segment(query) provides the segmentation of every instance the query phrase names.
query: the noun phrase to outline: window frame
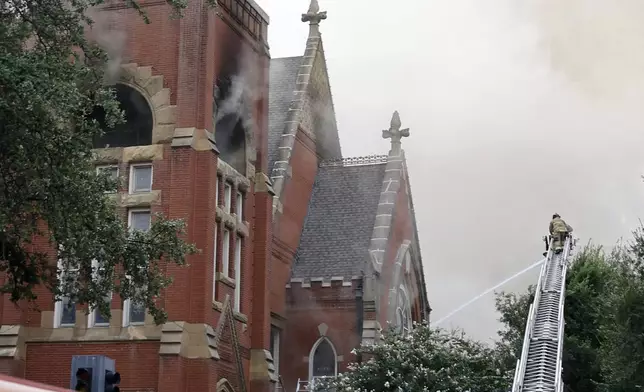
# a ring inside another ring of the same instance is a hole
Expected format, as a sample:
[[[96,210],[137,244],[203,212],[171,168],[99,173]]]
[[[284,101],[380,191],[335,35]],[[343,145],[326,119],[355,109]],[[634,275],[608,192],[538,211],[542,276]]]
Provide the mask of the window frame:
[[[401,283],[398,288],[396,308],[396,315],[401,314],[401,324],[397,326],[400,333],[404,336],[408,334],[412,330],[413,318],[411,312],[411,301],[409,300],[409,296],[408,291],[404,283]]]
[[[54,303],[54,320],[53,324],[54,328],[71,328],[75,327],[76,322],[77,318],[75,314],[76,310],[76,304],[74,304],[74,323],[62,323],[64,301],[61,297],[61,299]],[[65,274],[69,273],[70,271],[72,272],[75,270],[65,271],[64,269],[63,262],[60,258],[57,263],[58,271],[58,278],[60,282],[63,279]],[[62,297],[67,298],[69,297]],[[75,271],[78,272],[78,270]]]
[[[222,238],[222,273],[224,277],[230,278],[230,233],[231,232],[228,228],[224,228]]]
[[[115,168],[116,170],[116,180],[118,181],[120,177],[120,168],[118,164],[103,164],[99,165],[95,165],[95,171],[97,175],[100,174],[100,171],[103,170],[110,168]],[[118,183],[117,186],[115,190],[111,191],[105,191],[106,194],[113,194],[118,192]]]
[[[96,321],[96,318],[99,314],[97,307],[92,308],[88,317],[88,328],[99,327],[110,327],[110,319],[106,322],[100,322],[100,323]],[[100,267],[97,260],[92,260],[93,275],[93,279],[96,279],[96,276]],[[110,292],[109,299],[105,298],[109,302],[111,308],[111,304],[113,297],[113,293]]]
[[[219,207],[219,193],[220,189],[219,185],[220,181],[220,176],[217,175],[216,177],[215,186],[215,206],[218,207]]]
[[[279,360],[280,352],[281,334],[282,330],[273,325],[271,325],[271,342],[273,350],[271,351],[271,355],[273,358],[273,363],[276,375],[279,375]]]
[[[320,344],[325,341],[329,344],[332,349],[334,357],[334,376],[337,376],[338,372],[338,355],[335,346],[331,340],[326,336],[321,336],[313,345],[309,354],[309,382],[312,382],[314,379],[314,377],[321,377],[319,376],[314,376],[315,364],[314,362],[315,354]]]
[[[213,278],[212,297],[212,301],[215,302],[216,300],[217,270],[218,260],[217,254],[218,246],[218,232],[219,226],[217,222],[215,222],[214,232],[213,253]]]
[[[237,217],[238,222],[242,222],[244,209],[243,210],[244,197],[244,193],[239,190],[237,190],[235,197],[235,213]]]
[[[242,258],[242,246],[243,238],[239,235],[237,235],[236,238],[234,254],[234,277],[235,281],[234,298],[234,305],[233,309],[238,312],[241,312],[241,280]]]
[[[130,298],[123,300],[122,319],[122,327],[145,325],[145,315],[143,321],[136,321],[132,322],[131,320],[132,300]],[[150,227],[148,227],[148,231],[151,226],[152,222],[152,212],[150,207],[140,207],[138,208],[132,208],[128,209],[128,229],[132,230],[132,217],[133,213],[142,212],[148,212],[150,216]],[[146,311],[147,314],[147,308]]]
[[[139,163],[134,163],[130,164],[129,169],[128,194],[135,194],[151,192],[153,188],[154,180],[154,166],[152,162],[143,162]],[[150,166],[150,182],[148,190],[134,190],[135,177],[134,173],[137,167],[146,167]]]
[[[132,229],[131,224],[132,226],[132,215],[136,213],[147,212],[148,212],[150,220],[150,224],[147,230],[149,230],[151,226],[152,215],[151,208],[149,207],[135,207],[133,208],[129,208],[128,211],[128,229]]]
[[[233,186],[230,182],[226,181],[224,185],[224,211],[229,214],[231,213],[232,205],[232,200]]]

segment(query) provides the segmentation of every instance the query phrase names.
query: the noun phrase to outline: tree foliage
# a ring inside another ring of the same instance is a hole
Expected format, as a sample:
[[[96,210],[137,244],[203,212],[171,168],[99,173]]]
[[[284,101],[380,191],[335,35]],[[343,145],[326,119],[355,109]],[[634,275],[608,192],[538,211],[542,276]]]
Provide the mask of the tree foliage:
[[[463,333],[430,328],[427,323],[415,325],[414,329],[404,337],[394,331],[386,332],[382,342],[376,345],[361,346],[356,352],[369,359],[359,364],[351,364],[349,371],[332,379],[318,382],[314,390],[323,391],[332,388],[338,392],[396,391],[455,392],[479,392],[504,391],[511,382],[513,369],[504,370],[496,351],[484,344],[468,339]]]
[[[109,305],[100,300],[115,291],[122,297],[144,302],[160,324],[165,318],[165,313],[156,304],[157,295],[171,282],[163,274],[161,261],[185,264],[185,255],[196,251],[182,239],[184,223],[156,217],[149,233],[130,232],[116,211],[113,199],[104,192],[115,186],[107,176],[97,176],[93,165],[92,140],[104,131],[89,114],[98,106],[106,112],[106,125],[110,128],[124,120],[113,90],[103,84],[105,68],[109,60],[102,49],[88,40],[85,31],[94,22],[88,15],[89,8],[103,4],[103,0],[5,0],[0,5],[0,269],[6,276],[0,292],[9,294],[12,301],[34,300],[34,286],[44,284],[59,298],[66,296],[77,302],[99,307],[103,314],[109,315]],[[62,260],[66,270],[78,272],[68,274],[62,285],[56,283],[56,259]],[[167,0],[178,16],[188,4],[183,0]],[[139,9],[145,21],[145,14],[134,0],[124,0],[129,6]],[[92,268],[92,260],[98,261],[101,269]]]
[[[609,254],[599,246],[588,245],[576,256],[568,271],[566,283],[564,354],[562,360],[565,391],[582,392],[623,392],[640,391],[644,383],[644,279],[644,230],[638,227],[631,242],[626,244],[619,243]],[[499,347],[504,348],[508,354],[507,360],[516,362],[520,354],[527,313],[534,294],[534,286],[523,294],[501,293],[497,295],[497,309],[501,315],[500,320],[505,326],[499,333],[500,339]]]

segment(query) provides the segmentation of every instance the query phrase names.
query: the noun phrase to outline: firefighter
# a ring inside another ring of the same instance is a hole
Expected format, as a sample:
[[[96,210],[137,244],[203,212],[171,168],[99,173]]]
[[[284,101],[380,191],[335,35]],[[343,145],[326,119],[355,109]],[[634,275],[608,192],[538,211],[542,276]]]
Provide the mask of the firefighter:
[[[560,215],[555,213],[553,216],[549,226],[549,230],[552,240],[553,248],[555,253],[560,253],[563,249],[564,244],[567,236],[573,231],[572,227],[566,223],[563,219],[561,219]]]

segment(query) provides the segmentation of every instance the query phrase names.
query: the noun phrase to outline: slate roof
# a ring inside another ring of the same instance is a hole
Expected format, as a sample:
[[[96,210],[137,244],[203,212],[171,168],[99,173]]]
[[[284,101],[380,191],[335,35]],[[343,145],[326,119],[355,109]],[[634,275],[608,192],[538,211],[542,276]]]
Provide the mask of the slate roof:
[[[348,277],[360,275],[367,257],[383,180],[386,163],[358,166],[320,166],[314,185],[310,204],[292,272],[292,278],[329,278],[337,276]]]
[[[274,162],[278,159],[278,148],[282,133],[284,130],[286,118],[291,101],[294,95],[295,85],[299,68],[302,62],[302,56],[279,58],[270,60],[269,81],[269,118],[268,145],[269,173],[272,171]]]

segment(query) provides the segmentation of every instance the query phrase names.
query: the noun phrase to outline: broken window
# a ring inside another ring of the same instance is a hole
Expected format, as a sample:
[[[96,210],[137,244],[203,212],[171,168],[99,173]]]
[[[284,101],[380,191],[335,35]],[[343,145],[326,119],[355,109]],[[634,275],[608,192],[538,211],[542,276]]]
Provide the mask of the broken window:
[[[113,87],[116,91],[116,99],[119,103],[121,108],[124,112],[125,122],[117,124],[114,128],[108,128],[105,121],[105,110],[101,107],[96,108],[90,116],[99,122],[100,126],[103,131],[102,135],[95,137],[94,142],[94,148],[121,147],[148,145],[152,144],[153,116],[151,107],[144,96],[135,89],[126,85],[121,84],[117,84]]]

